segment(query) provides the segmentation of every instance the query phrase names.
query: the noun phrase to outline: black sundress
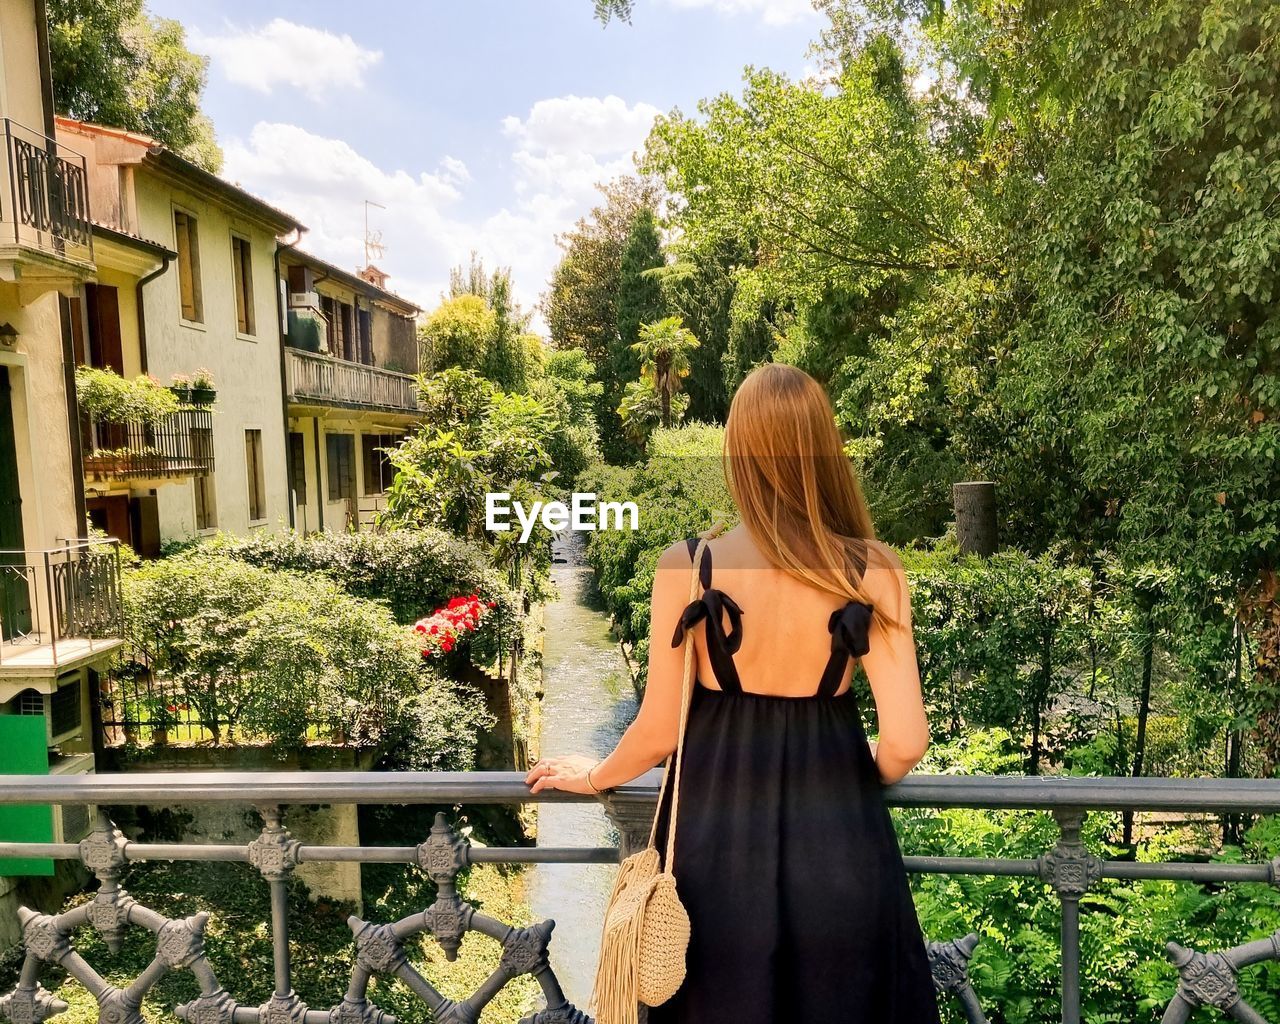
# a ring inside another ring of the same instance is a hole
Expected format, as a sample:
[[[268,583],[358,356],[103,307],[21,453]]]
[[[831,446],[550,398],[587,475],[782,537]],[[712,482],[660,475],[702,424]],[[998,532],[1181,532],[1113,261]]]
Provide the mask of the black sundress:
[[[699,570],[704,594],[683,612],[673,644],[680,644],[685,631],[705,619],[707,650],[720,690],[694,683],[681,766],[681,813],[674,854],[674,875],[692,924],[685,983],[671,1001],[647,1011],[650,1024],[938,1024],[939,1016],[930,970],[899,847],[852,690],[837,693],[850,658],[867,653],[871,606],[852,602],[830,616],[831,655],[816,692],[807,697],[775,696],[743,691],[732,656],[741,646],[742,612],[731,597],[711,587],[711,553],[707,549]],[[667,789],[659,821],[657,849],[664,851],[671,794]],[[698,542],[688,541],[691,559]]]

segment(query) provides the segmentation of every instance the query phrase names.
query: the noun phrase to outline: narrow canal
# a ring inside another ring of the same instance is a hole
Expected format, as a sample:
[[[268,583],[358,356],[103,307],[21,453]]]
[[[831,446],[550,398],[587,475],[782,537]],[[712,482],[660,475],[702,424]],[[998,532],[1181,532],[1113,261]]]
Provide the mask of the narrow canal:
[[[609,752],[635,714],[636,704],[624,658],[609,630],[608,615],[592,601],[591,571],[585,563],[583,535],[565,530],[555,547],[556,563],[551,574],[560,596],[545,608],[544,675],[540,751],[546,755],[577,753],[600,756]],[[551,944],[551,963],[570,1000],[583,1008],[590,997],[605,901],[616,869],[610,865],[537,865],[529,873],[529,896],[536,919],[552,918],[557,923]],[[547,846],[593,846],[614,844],[618,837],[599,805],[589,804],[541,804],[538,820],[538,843]]]

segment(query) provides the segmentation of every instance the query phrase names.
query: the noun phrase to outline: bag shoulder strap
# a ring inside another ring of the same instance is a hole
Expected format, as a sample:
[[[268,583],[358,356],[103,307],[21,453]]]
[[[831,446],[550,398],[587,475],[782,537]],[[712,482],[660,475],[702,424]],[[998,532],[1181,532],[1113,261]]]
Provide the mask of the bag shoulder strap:
[[[669,872],[672,868],[680,786],[679,769],[682,759],[689,707],[691,702],[693,680],[696,673],[693,630],[687,630],[683,639],[684,663],[679,723],[676,750],[666,761],[648,844],[651,848],[655,846],[664,795],[670,779],[672,787],[672,796],[663,869]],[[689,602],[696,600],[701,591],[700,567],[710,538],[717,533],[718,529],[701,538],[694,553],[691,570]]]

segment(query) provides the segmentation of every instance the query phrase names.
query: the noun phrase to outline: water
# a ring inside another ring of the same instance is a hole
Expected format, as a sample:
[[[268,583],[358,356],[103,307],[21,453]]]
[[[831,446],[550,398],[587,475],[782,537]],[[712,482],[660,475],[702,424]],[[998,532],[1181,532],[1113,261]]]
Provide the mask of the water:
[[[552,575],[561,596],[545,608],[544,672],[540,753],[544,755],[579,753],[598,757],[609,753],[636,712],[636,702],[625,661],[609,629],[608,616],[588,600],[592,572],[584,563],[584,536],[566,530],[556,545]],[[535,918],[557,921],[551,946],[551,964],[570,1001],[584,1007],[591,993],[604,907],[617,868],[611,865],[537,865],[529,871],[529,896]],[[599,846],[616,844],[618,835],[597,803],[540,805],[538,815],[538,844],[545,846]]]

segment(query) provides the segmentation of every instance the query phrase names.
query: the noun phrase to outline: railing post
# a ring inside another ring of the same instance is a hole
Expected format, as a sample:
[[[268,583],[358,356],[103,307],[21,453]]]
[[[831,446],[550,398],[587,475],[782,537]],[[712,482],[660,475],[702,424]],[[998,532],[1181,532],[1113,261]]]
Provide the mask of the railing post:
[[[604,794],[600,799],[610,820],[619,832],[619,855],[622,860],[648,846],[655,810],[654,801],[650,798],[628,795],[615,791]]]
[[[259,1009],[259,1024],[288,1024],[300,1021],[305,1017],[307,1008],[292,990],[288,915],[289,881],[298,862],[299,843],[283,825],[279,806],[269,805],[258,808],[265,822],[260,836],[249,845],[249,861],[270,885],[274,975],[274,991],[271,999]]]
[[[1060,808],[1053,812],[1060,831],[1059,839],[1054,848],[1039,859],[1039,874],[1059,895],[1062,909],[1061,930],[1062,970],[1062,1024],[1081,1024],[1079,898],[1101,877],[1102,861],[1087,852],[1080,835],[1086,811],[1078,808]]]

